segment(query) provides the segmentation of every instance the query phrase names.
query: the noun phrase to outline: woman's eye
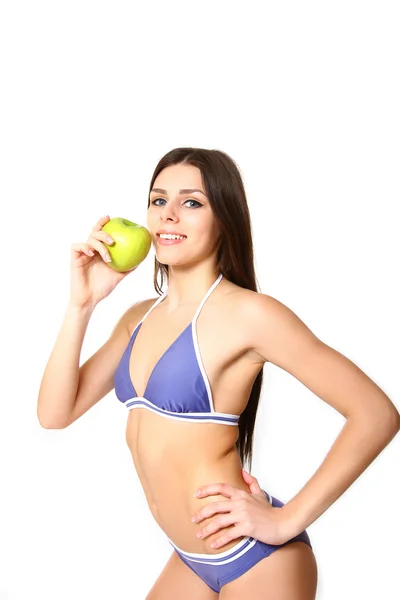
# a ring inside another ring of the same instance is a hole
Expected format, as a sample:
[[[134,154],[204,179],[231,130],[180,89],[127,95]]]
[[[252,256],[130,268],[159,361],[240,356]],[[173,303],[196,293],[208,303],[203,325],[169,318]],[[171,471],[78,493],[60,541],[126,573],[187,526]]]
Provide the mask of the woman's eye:
[[[199,202],[195,200],[191,199],[187,200],[186,199],[185,203],[188,202],[194,202],[196,205],[201,206],[203,205]]]
[[[193,202],[200,207],[202,204],[196,200],[192,199],[188,199],[185,201],[185,205],[188,202]],[[157,204],[156,203],[160,200],[164,201],[164,199],[162,198],[157,198],[152,201],[152,204],[159,206],[161,205]]]

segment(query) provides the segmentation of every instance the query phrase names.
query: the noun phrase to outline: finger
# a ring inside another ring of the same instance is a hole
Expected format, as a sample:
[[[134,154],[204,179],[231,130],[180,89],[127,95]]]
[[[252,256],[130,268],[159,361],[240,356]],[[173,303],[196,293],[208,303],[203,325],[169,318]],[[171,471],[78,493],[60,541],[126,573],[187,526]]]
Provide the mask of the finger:
[[[237,527],[233,528],[227,533],[223,535],[219,538],[218,539],[213,541],[210,545],[213,548],[218,548],[225,545],[226,544],[233,540],[239,538],[244,536],[242,535],[247,535],[242,532],[241,533],[240,527]]]
[[[109,245],[110,245],[114,244],[115,240],[107,233],[104,231],[100,230],[92,230],[91,235],[93,237]]]
[[[204,507],[197,513],[193,515],[192,520],[194,522],[199,522],[217,513],[224,512],[230,512],[233,507],[231,500],[230,502],[219,501],[221,502],[214,502]]]
[[[112,260],[111,259],[106,247],[99,241],[92,237],[88,237],[88,243],[90,247],[98,252],[105,262],[109,262]]]
[[[242,470],[242,475],[243,479],[246,483],[246,484],[250,486],[253,481],[253,477],[247,472],[243,469]]]
[[[258,482],[256,478],[252,478],[252,479],[248,485],[249,485],[251,492],[258,491],[261,489]]]
[[[198,538],[205,538],[214,533],[218,531],[222,528],[232,525],[237,522],[237,517],[233,517],[232,512],[226,515],[222,515],[215,519],[209,524],[196,534]]]
[[[104,217],[100,218],[94,226],[93,229],[93,231],[100,231],[105,224],[105,223],[109,221],[110,219],[109,215],[105,215]]]
[[[71,250],[79,255],[81,254],[85,254],[89,256],[94,256],[94,252],[90,247],[88,243],[75,243],[71,245]]]
[[[248,472],[243,469],[242,470],[242,474],[246,482],[255,482],[257,481],[256,477],[255,477]]]
[[[242,468],[242,472],[243,478],[246,482],[249,487],[251,493],[254,494],[260,494],[264,496],[264,494],[262,491],[257,479],[243,469]]]
[[[265,498],[265,493],[260,486],[257,480],[250,485],[250,491],[252,495],[257,495],[263,497],[261,498]]]
[[[217,483],[208,485],[200,488],[195,492],[195,497],[200,498],[212,495],[218,494],[223,495],[230,498],[235,497],[242,497],[247,493],[242,490],[230,485],[226,483]]]

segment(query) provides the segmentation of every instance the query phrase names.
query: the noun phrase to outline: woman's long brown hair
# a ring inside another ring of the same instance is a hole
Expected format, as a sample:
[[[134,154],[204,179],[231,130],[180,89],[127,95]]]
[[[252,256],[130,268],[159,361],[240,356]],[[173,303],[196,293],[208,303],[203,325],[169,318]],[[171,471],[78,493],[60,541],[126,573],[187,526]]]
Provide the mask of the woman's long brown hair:
[[[214,215],[219,225],[221,233],[217,255],[217,265],[221,274],[228,280],[241,287],[258,292],[254,264],[254,258],[250,216],[243,183],[237,164],[223,151],[188,147],[174,148],[161,158],[155,169],[150,183],[148,205],[150,205],[150,192],[159,173],[168,166],[179,164],[188,164],[198,167],[201,172],[204,186]],[[250,471],[252,462],[253,436],[256,416],[263,380],[263,369],[261,369],[254,381],[248,402],[239,419],[239,436],[236,444],[243,467],[248,463]],[[161,294],[164,280],[168,281],[168,265],[161,264],[155,257],[154,286],[157,293]],[[161,281],[159,286],[157,281],[159,273]]]

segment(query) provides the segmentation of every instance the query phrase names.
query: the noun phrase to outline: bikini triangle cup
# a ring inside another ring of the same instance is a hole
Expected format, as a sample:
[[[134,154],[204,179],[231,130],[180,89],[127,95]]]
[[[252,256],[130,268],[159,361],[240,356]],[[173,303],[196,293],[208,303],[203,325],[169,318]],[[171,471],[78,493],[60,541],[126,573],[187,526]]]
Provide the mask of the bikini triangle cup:
[[[162,294],[150,308],[135,328],[127,347],[114,374],[114,384],[116,396],[130,410],[136,408],[145,408],[164,417],[189,422],[210,422],[231,425],[238,425],[239,415],[215,412],[210,384],[201,359],[196,330],[196,324],[197,318],[205,302],[222,278],[221,272],[217,279],[208,290],[202,300],[192,320],[159,358],[150,374],[148,381],[142,396],[138,396],[131,379],[129,367],[132,348],[139,330],[144,320],[156,306],[166,297],[168,290]]]

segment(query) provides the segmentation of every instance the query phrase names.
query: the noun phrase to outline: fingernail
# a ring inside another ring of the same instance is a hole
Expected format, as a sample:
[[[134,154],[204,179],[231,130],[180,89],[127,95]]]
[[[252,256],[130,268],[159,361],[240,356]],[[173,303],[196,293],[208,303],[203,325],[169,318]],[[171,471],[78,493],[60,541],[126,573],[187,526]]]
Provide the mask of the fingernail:
[[[106,240],[108,244],[112,244],[114,241],[112,237],[108,236],[107,236]]]
[[[194,494],[195,498],[196,497],[200,496],[200,492],[198,489]]]
[[[202,537],[202,533],[200,532],[196,534],[197,536],[197,538],[201,538]]]
[[[111,262],[111,258],[109,254],[107,252],[106,256],[106,260],[107,262]]]
[[[192,522],[197,522],[197,517],[195,516],[194,515],[191,519]]]

